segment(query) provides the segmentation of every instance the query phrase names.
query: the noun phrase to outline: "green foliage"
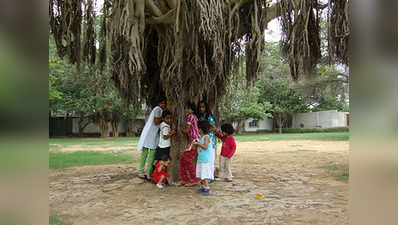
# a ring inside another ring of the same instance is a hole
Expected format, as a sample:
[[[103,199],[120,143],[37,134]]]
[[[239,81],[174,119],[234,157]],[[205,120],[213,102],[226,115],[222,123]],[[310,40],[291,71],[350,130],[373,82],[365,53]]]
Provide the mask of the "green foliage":
[[[339,178],[343,180],[348,181],[349,179],[349,170],[345,170],[339,173],[338,178]]]
[[[349,84],[349,74],[347,70],[343,68],[332,65],[322,65],[318,67],[318,75],[309,79],[304,79],[299,83],[295,85],[298,91],[302,93],[303,97],[306,99],[308,106],[312,108],[312,111],[324,111],[328,110],[349,111],[348,103],[346,101],[349,97]]]
[[[349,112],[349,104],[343,104],[341,110],[341,112]]]
[[[286,120],[292,117],[295,113],[306,112],[308,109],[304,98],[295,88],[291,81],[291,73],[285,58],[281,54],[278,43],[274,42],[270,42],[266,44],[262,63],[263,72],[259,75],[260,79],[257,84],[261,92],[259,98],[260,101],[267,101],[271,103],[271,107],[270,112],[272,112],[273,117],[276,118],[278,125],[282,125]]]
[[[55,214],[50,214],[49,219],[49,225],[55,225],[60,223],[60,221],[59,217]]]
[[[49,219],[49,225],[65,225],[70,224],[67,220],[59,216],[53,212],[50,212]]]
[[[50,102],[56,100],[62,100],[62,94],[60,91],[59,92],[55,86],[55,82],[57,78],[54,76],[50,74],[49,75],[49,100]]]
[[[257,129],[256,132],[258,134],[266,134],[272,132],[270,130],[264,129]]]
[[[297,113],[307,112],[308,110],[307,105],[300,93],[295,90],[293,86],[289,83],[280,78],[274,79],[263,78],[261,82],[262,84],[262,92],[259,98],[265,101],[271,101],[272,105],[271,111],[274,118],[276,118],[278,125],[283,125],[284,121],[292,117]]]
[[[252,118],[261,120],[267,117],[272,117],[276,119],[278,125],[283,125],[286,120],[293,117],[294,114],[308,112],[311,107],[313,111],[335,110],[344,111],[349,111],[348,105],[345,101],[348,97],[348,74],[335,66],[329,66],[321,65],[318,69],[318,74],[314,77],[308,80],[303,78],[297,83],[292,82],[290,70],[287,62],[280,52],[279,43],[275,42],[267,42],[262,57],[262,72],[258,74],[259,79],[256,81],[254,86],[248,86],[244,76],[245,64],[241,65],[238,69],[234,69],[236,75],[230,82],[227,93],[224,97],[220,107],[220,119],[225,120],[229,119],[236,121]]]
[[[349,171],[350,170],[341,168],[341,166],[330,164],[322,166],[322,168],[333,171],[332,174],[337,180],[341,180],[348,181],[349,179]]]
[[[93,90],[95,81],[88,75],[88,71],[84,69],[79,72],[75,66],[69,64],[55,55],[55,47],[52,39],[49,39],[49,46],[50,57],[49,64],[50,78],[50,85],[64,96],[61,98],[55,98],[51,99],[51,93],[50,96],[49,109],[53,112],[61,111],[68,112],[73,112],[85,114],[91,114],[93,110],[92,103],[92,96],[96,94]]]
[[[322,166],[322,168],[333,170],[336,170],[337,168],[337,166],[335,165],[330,164]]]
[[[258,103],[251,101],[246,104],[242,105],[239,109],[237,118],[239,119],[243,119],[254,118],[252,119],[262,120],[270,116],[270,114],[269,113],[265,113],[265,111],[269,110],[270,106],[271,105],[267,102],[263,103]]]
[[[98,67],[87,64],[80,65],[79,69],[56,56],[54,44],[52,39],[49,40],[50,54],[49,66],[50,74],[50,86],[49,90],[50,94],[49,106],[50,112],[56,113],[61,112],[64,114],[71,113],[89,118],[89,122],[93,122],[99,124],[101,129],[101,133],[104,137],[108,137],[107,130],[107,125],[112,121],[115,125],[124,119],[130,119],[138,114],[142,114],[142,110],[138,107],[134,108],[130,106],[126,106],[114,84],[111,78],[111,74],[108,68],[101,70]],[[82,129],[86,125],[78,123]]]
[[[245,67],[243,65],[238,71],[234,71],[237,73],[233,79],[232,79],[227,87],[227,94],[223,96],[221,104],[219,105],[220,113],[220,119],[225,121],[229,120],[231,122],[245,120],[251,118],[261,120],[271,116],[271,113],[266,113],[271,107],[269,102],[259,100],[260,93],[260,89],[256,85],[252,86],[246,82],[244,74]]]

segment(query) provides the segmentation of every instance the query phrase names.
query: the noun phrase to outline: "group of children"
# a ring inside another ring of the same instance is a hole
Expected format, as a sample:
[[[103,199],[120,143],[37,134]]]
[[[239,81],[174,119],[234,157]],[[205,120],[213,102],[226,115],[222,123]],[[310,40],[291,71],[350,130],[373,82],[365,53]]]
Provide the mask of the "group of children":
[[[230,182],[234,180],[231,171],[231,159],[235,152],[236,148],[236,144],[233,137],[234,129],[231,124],[227,123],[221,126],[221,134],[216,131],[215,122],[205,101],[200,101],[197,108],[192,102],[187,103],[185,112],[187,116],[186,125],[180,130],[184,133],[188,135],[189,141],[187,146],[180,159],[180,166],[179,181],[175,186],[201,186],[197,193],[207,195],[211,193],[209,183],[215,180],[220,181],[223,179]],[[136,149],[141,152],[140,164],[138,177],[144,179],[153,180],[158,188],[163,188],[170,175],[166,173],[166,168],[171,162],[170,151],[171,143],[170,138],[176,133],[176,129],[171,129],[171,113],[167,108],[167,102],[165,98],[158,99],[158,105],[152,110],[141,134],[139,142]],[[214,132],[223,142],[219,162],[219,166],[220,172],[218,178],[214,178],[215,144]],[[193,161],[196,158],[197,160],[196,168]],[[145,163],[147,165],[145,170]]]

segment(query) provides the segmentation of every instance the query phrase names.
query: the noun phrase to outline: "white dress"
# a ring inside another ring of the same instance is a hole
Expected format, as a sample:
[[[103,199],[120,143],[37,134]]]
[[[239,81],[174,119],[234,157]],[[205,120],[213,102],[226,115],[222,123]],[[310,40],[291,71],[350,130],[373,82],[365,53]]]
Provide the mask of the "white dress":
[[[158,136],[159,125],[155,125],[154,122],[154,117],[161,118],[161,117],[163,110],[158,106],[156,106],[152,111],[150,114],[141,134],[139,141],[137,145],[137,152],[141,151],[143,147],[151,149],[156,149],[159,141],[159,134]]]

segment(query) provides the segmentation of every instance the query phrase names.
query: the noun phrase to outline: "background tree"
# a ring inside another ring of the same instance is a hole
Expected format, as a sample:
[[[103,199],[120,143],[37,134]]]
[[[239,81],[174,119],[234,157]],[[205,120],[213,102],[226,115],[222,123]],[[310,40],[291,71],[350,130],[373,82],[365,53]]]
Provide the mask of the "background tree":
[[[55,72],[54,71],[50,71],[49,76],[49,107],[50,113],[51,115],[51,111],[57,110],[57,102],[63,100],[62,92],[59,91],[57,85],[56,87],[56,82],[58,78],[51,74]],[[54,69],[57,67],[56,64],[60,64],[60,61],[55,61],[50,59],[49,62],[49,68],[53,68]]]
[[[82,137],[84,128],[90,123],[90,119],[88,122],[84,122],[84,117],[91,115],[93,109],[91,103],[92,97],[89,91],[91,87],[87,81],[87,77],[77,75],[75,68],[71,67],[66,63],[61,60],[56,60],[53,55],[50,54],[50,63],[49,68],[50,72],[54,77],[53,81],[53,85],[59,92],[62,98],[56,98],[50,99],[49,104],[49,108],[51,112],[55,115],[61,113],[65,114],[65,117],[68,117],[71,113],[80,115],[79,126],[79,136]]]
[[[50,39],[50,62],[49,67],[51,76],[55,78],[50,79],[53,89],[58,91],[60,97],[50,99],[50,110],[56,113],[63,110],[67,118],[71,113],[79,115],[80,118],[78,123],[79,137],[83,136],[84,129],[91,123],[95,123],[99,125],[101,132],[101,138],[109,137],[109,125],[112,125],[113,136],[117,137],[119,135],[118,128],[120,123],[123,119],[123,115],[126,107],[124,102],[121,98],[112,81],[110,83],[110,74],[105,70],[101,71],[92,66],[86,65],[80,65],[79,69],[60,59],[54,53],[54,49]]]
[[[256,84],[261,91],[259,98],[262,101],[267,101],[271,103],[271,107],[270,111],[274,119],[274,123],[279,129],[279,133],[282,133],[282,128],[287,120],[292,118],[295,113],[303,112],[307,110],[307,106],[304,98],[296,89],[291,76],[290,77],[289,63],[287,58],[281,53],[279,42],[269,42],[265,44],[261,65],[262,70],[259,74],[259,80]]]
[[[294,114],[308,111],[307,105],[305,101],[302,97],[299,92],[296,91],[292,84],[287,83],[282,79],[279,78],[275,79],[269,79],[261,81],[266,84],[263,88],[263,91],[261,95],[262,99],[270,101],[272,106],[271,110],[273,116],[276,120],[277,125],[279,129],[279,133],[282,133],[282,128],[286,120],[293,117]]]
[[[245,121],[250,118],[258,120],[262,120],[266,118],[271,116],[271,114],[266,112],[270,110],[271,106],[269,102],[260,100],[260,88],[256,85],[252,85],[246,81],[245,74],[246,69],[244,64],[236,66],[233,79],[231,79],[227,87],[226,92],[221,101],[219,105],[220,115],[220,121],[219,125],[226,123],[237,123],[236,130],[237,134],[241,133],[244,126]],[[239,56],[244,59],[244,55]],[[256,80],[253,82],[257,82],[257,78]]]
[[[328,15],[320,17],[320,40],[322,56],[318,64],[315,76],[309,77],[301,77],[295,85],[296,89],[301,93],[306,100],[309,108],[313,111],[335,110],[344,111],[348,111],[349,87],[349,83],[348,62],[345,63],[339,60],[335,61],[332,54],[324,54],[333,51],[340,51],[340,46],[336,46],[335,49],[330,49],[332,45],[328,45],[328,42],[332,42],[335,40],[328,40],[329,33],[334,32],[347,25],[345,23],[336,25],[341,28],[334,28],[337,30],[332,30],[330,24],[327,24],[343,18],[336,18],[348,15],[328,14],[324,12],[321,13]],[[348,30],[343,31],[342,36],[348,37],[347,34]],[[337,17],[328,21],[326,19],[327,16]],[[349,49],[345,49],[343,54],[346,54]],[[346,11],[342,8],[342,12]],[[328,12],[329,8],[325,11]],[[342,5],[336,7],[342,7]],[[341,54],[336,52],[335,54]],[[343,47],[348,48],[348,46]]]
[[[119,93],[115,89],[115,88],[112,84],[108,82],[109,78],[104,80],[102,77],[95,81],[97,81],[93,87],[92,92],[92,108],[93,112],[90,116],[94,123],[98,124],[101,131],[101,137],[106,138],[110,136],[109,129],[111,124],[113,130],[113,136],[118,138],[119,134],[119,125],[123,115],[124,104],[120,97]]]
[[[50,116],[52,114],[56,115],[61,113],[68,117],[70,113],[75,113],[80,115],[80,119],[78,124],[79,133],[79,137],[82,137],[84,128],[90,124],[90,121],[84,123],[84,116],[89,115],[91,111],[89,101],[90,103],[90,96],[87,96],[84,84],[87,84],[84,82],[79,82],[79,78],[82,77],[77,75],[75,69],[61,59],[59,59],[55,53],[55,47],[52,38],[50,38],[49,47],[49,69],[51,78],[50,80],[50,84],[53,88],[59,92],[60,98],[51,98],[50,94],[49,104]]]
[[[126,137],[134,137],[133,126],[138,115],[144,115],[144,109],[143,111],[142,107],[133,107],[132,105],[128,105],[124,108],[123,115],[123,119],[125,122],[126,126]],[[141,105],[141,103],[138,104]],[[138,131],[139,130],[135,131],[138,132]]]
[[[342,71],[340,64],[332,65],[327,64],[328,58],[323,59],[317,68],[317,72],[309,78],[305,76],[298,78],[296,82],[292,82],[288,65],[288,59],[281,53],[278,42],[269,42],[265,44],[261,65],[262,71],[259,75],[259,80],[257,84],[261,91],[261,100],[273,102],[272,113],[280,133],[282,126],[286,126],[285,122],[292,117],[296,113],[312,111],[336,110],[347,110],[348,89],[349,77],[348,72]]]

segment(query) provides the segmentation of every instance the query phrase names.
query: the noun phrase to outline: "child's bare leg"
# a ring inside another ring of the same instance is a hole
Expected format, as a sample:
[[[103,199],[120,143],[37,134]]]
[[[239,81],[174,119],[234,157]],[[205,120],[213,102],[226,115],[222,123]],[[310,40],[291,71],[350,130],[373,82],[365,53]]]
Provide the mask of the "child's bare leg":
[[[206,177],[203,181],[203,185],[205,188],[209,188],[209,182],[207,178]]]
[[[158,183],[163,183],[163,181],[165,177],[166,176],[162,175],[159,180]]]

